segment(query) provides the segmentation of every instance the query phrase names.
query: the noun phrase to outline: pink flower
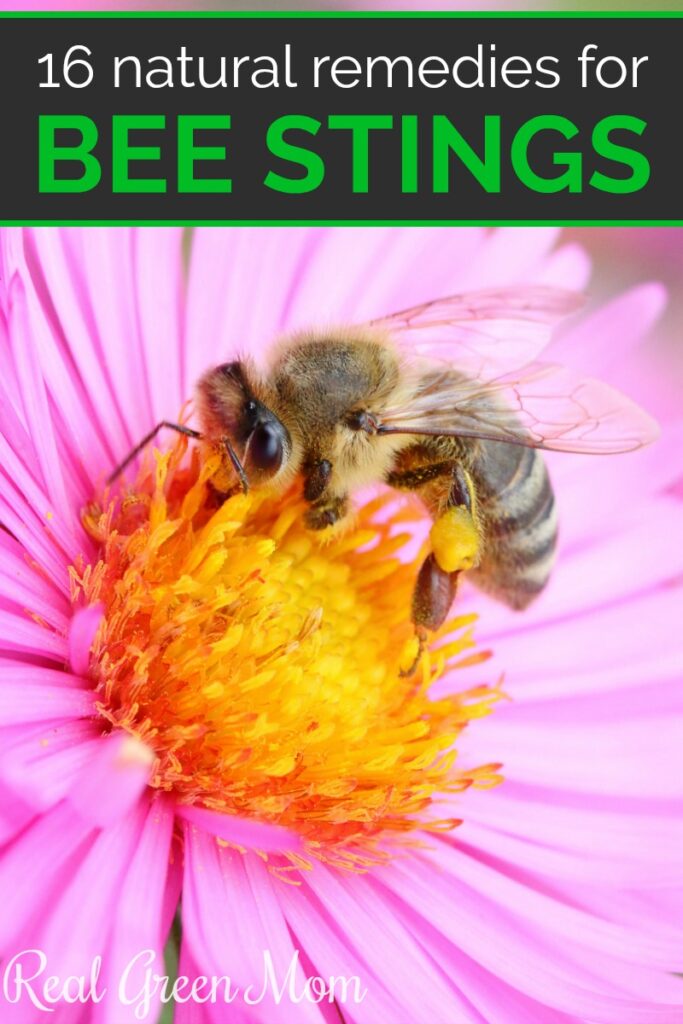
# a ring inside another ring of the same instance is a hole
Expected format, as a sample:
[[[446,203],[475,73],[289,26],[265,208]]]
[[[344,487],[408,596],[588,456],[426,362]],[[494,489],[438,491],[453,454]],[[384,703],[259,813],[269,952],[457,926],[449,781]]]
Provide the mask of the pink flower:
[[[202,589],[228,549],[229,573],[242,557],[260,558],[268,587],[288,587],[296,564],[306,569],[289,601],[307,600],[335,557],[282,547],[288,565],[268,560],[289,527],[273,508],[235,499],[216,545],[171,490],[186,470],[159,462],[165,495],[142,472],[133,502],[107,515],[89,505],[102,494],[104,477],[157,420],[176,419],[200,372],[242,350],[258,354],[278,333],[312,323],[364,320],[450,291],[533,282],[582,289],[588,278],[587,259],[577,246],[554,247],[553,230],[244,229],[195,231],[186,286],[179,231],[118,229],[6,231],[0,256],[0,645],[0,907],[0,950],[6,963],[18,956],[33,987],[18,985],[16,961],[6,972],[2,1021],[41,1020],[45,976],[86,976],[84,1003],[73,980],[54,1020],[122,1023],[157,1016],[163,994],[155,990],[145,1012],[144,950],[158,956],[149,970],[163,976],[161,954],[180,898],[183,936],[180,971],[200,987],[177,992],[177,1021],[288,1021],[406,1022],[651,1024],[680,1021],[682,801],[681,587],[683,556],[680,478],[681,423],[666,423],[659,443],[636,454],[603,459],[565,455],[549,458],[560,509],[562,555],[549,587],[527,612],[517,616],[464,586],[454,612],[478,612],[477,645],[495,653],[485,665],[458,653],[462,630],[451,633],[455,663],[420,699],[418,720],[429,724],[432,756],[409,775],[399,737],[380,749],[396,759],[385,807],[355,800],[355,780],[318,760],[329,800],[312,820],[289,757],[314,739],[281,723],[314,695],[282,678],[302,654],[291,645],[274,678],[259,682],[258,644],[287,622],[289,605],[277,590],[278,617],[267,629],[238,631],[219,649],[227,677],[206,674],[217,647],[178,612],[210,601]],[[638,347],[663,305],[660,287],[645,284],[578,319],[551,344],[554,357],[639,395],[656,394]],[[383,593],[362,530],[375,530],[381,545],[395,542],[362,511],[356,549],[338,557],[333,593],[354,597],[328,613],[351,623],[362,594],[374,593],[377,620],[404,629],[396,604],[414,569],[396,562]],[[328,756],[375,758],[377,737],[352,738],[372,716],[373,682],[363,681],[363,707],[340,691],[320,699],[318,727],[343,736]],[[456,792],[441,797],[426,774],[448,738],[434,709],[444,704],[457,743]],[[395,818],[420,845],[397,844],[375,829],[404,786]],[[305,979],[351,979],[333,1004],[304,996]],[[161,654],[137,641],[156,615],[155,636],[175,648],[152,700]],[[344,845],[350,807],[367,813],[367,846]],[[318,652],[306,669],[350,686],[333,661],[348,653]],[[200,978],[230,975],[235,999],[211,1002]],[[505,697],[486,715],[493,692],[481,688],[502,674]],[[456,831],[430,829],[432,818],[463,819]],[[267,984],[270,967],[286,992],[280,1006]],[[228,746],[237,732],[253,727],[249,749]],[[430,798],[406,812],[421,778]],[[195,546],[173,555],[172,546],[194,529]],[[246,590],[223,621],[238,626]],[[193,673],[208,686],[201,697],[185,684]],[[150,517],[166,535],[138,532]],[[206,494],[193,476],[182,494]],[[226,602],[229,578],[209,598]],[[501,764],[505,782],[486,792]],[[94,984],[90,972],[97,955],[103,964]],[[357,673],[377,668],[367,653]],[[220,813],[226,785],[232,813]]]

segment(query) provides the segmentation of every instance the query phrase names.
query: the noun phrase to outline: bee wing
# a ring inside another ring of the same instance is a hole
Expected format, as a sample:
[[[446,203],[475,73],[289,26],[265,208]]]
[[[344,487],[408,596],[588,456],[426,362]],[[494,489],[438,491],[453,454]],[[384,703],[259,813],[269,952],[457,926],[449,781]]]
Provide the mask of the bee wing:
[[[574,292],[546,286],[533,286],[496,290],[487,290],[445,297],[410,308],[371,322],[365,326],[388,332],[403,356],[445,358],[464,373],[481,380],[532,362],[549,342],[552,326],[561,318],[577,310],[582,304],[582,297]]]
[[[416,367],[412,390],[402,404],[386,409],[379,419],[379,433],[472,437],[558,451],[604,454],[634,450],[655,439],[659,432],[656,422],[629,398],[598,380],[582,377],[562,366],[537,362],[515,371],[485,380],[460,375],[459,370],[435,368],[425,371]]]

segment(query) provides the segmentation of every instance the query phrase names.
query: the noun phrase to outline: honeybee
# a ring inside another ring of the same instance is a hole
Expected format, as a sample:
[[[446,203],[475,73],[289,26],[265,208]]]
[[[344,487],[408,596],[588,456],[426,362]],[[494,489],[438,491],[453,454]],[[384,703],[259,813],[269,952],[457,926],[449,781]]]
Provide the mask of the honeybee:
[[[575,293],[541,286],[504,291],[483,291],[437,299],[361,326],[298,334],[277,344],[265,372],[245,358],[209,369],[197,383],[195,398],[200,431],[170,423],[158,424],[111,477],[115,477],[163,425],[216,445],[242,486],[287,488],[297,476],[302,477],[308,529],[325,531],[348,515],[350,495],[363,485],[381,483],[419,495],[433,520],[432,549],[417,574],[410,615],[421,643],[446,620],[462,574],[513,609],[523,609],[545,588],[553,563],[558,533],[554,493],[540,449],[592,453],[632,451],[657,437],[657,424],[630,400],[607,385],[538,359],[556,321],[577,309],[581,300]]]

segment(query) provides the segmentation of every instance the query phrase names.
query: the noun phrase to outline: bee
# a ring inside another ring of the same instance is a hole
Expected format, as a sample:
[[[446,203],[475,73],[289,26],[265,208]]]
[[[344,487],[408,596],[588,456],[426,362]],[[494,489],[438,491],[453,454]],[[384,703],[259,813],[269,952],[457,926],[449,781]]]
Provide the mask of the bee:
[[[297,477],[302,478],[308,529],[324,531],[345,518],[352,494],[363,486],[380,483],[420,496],[432,520],[431,549],[417,575],[410,613],[420,644],[446,621],[461,575],[514,609],[524,609],[544,589],[551,572],[557,543],[557,515],[551,482],[541,453],[542,449],[586,453],[614,453],[634,450],[657,437],[657,424],[633,402],[607,385],[538,359],[557,321],[577,309],[581,301],[575,293],[541,286],[497,291],[489,290],[438,299],[362,325],[294,335],[276,345],[265,371],[246,358],[209,369],[197,383],[195,401],[200,430],[169,423],[158,424],[109,479],[114,479],[163,425],[213,444],[224,454],[225,466],[242,487],[288,488]]]

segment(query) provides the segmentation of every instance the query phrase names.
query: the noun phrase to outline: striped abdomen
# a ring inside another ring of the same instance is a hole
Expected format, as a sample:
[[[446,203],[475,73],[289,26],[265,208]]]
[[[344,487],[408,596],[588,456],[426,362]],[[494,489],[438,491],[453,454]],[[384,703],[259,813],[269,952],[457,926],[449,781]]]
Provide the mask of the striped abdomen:
[[[557,535],[557,520],[554,497],[548,474],[541,454],[533,449],[496,442],[481,442],[470,470],[479,502],[479,512],[484,528],[484,549],[479,567],[468,574],[475,584],[516,609],[524,609],[544,587],[550,574],[554,560]]]

